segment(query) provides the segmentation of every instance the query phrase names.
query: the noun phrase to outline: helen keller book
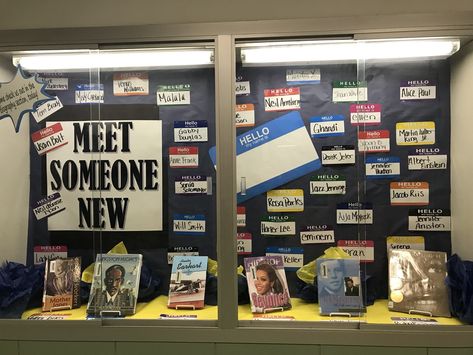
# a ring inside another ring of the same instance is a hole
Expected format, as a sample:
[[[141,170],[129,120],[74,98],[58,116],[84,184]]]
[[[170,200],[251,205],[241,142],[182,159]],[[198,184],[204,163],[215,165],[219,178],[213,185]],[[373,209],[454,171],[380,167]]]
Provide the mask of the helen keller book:
[[[179,256],[175,255],[173,259],[172,269],[169,289],[168,308],[197,309],[204,308],[204,304],[206,280],[208,256]]]
[[[81,265],[81,257],[71,257],[69,258],[60,258],[52,260],[47,260],[45,266],[45,276],[42,311],[52,311],[56,310],[77,308],[81,306],[80,291]]]
[[[142,258],[142,254],[98,254],[96,260],[94,270],[94,275],[89,300],[87,307],[87,313],[90,315],[120,316],[131,315],[135,313],[139,287]]]
[[[318,296],[320,311],[321,315],[338,315],[343,314],[358,315],[364,311],[360,281],[360,269],[359,260],[347,259],[319,258],[317,261],[317,278]]]
[[[393,311],[408,312],[447,317],[451,316],[449,309],[448,294],[447,288],[445,284],[445,279],[447,275],[446,266],[447,257],[445,252],[439,252],[416,250],[391,250],[389,256],[389,297],[388,308]]]
[[[260,257],[253,257],[245,258],[244,261],[251,305],[251,309],[253,313],[264,313],[274,311],[279,311],[291,308],[291,303],[284,267],[283,256],[262,256]]]

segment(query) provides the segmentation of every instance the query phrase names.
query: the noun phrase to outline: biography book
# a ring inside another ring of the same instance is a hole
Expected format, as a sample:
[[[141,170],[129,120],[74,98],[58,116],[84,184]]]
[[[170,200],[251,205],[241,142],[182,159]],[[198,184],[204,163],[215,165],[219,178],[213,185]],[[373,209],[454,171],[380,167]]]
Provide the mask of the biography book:
[[[391,250],[389,256],[389,297],[388,308],[394,311],[407,312],[435,316],[450,317],[448,297],[448,291],[445,283],[445,279],[447,275],[446,263],[447,257],[445,252],[440,252],[417,250]]]
[[[284,268],[283,256],[278,256],[266,256],[245,258],[244,262],[251,304],[251,309],[253,313],[265,313],[273,311],[280,311],[291,308],[291,301]]]
[[[56,310],[77,308],[81,306],[80,291],[81,265],[81,257],[71,257],[69,258],[59,258],[52,260],[46,260],[45,267],[44,289],[42,311],[52,311]]]
[[[364,311],[360,278],[360,267],[359,260],[347,259],[319,258],[317,261],[317,280],[319,307],[321,315],[342,315],[346,314],[359,316]]]
[[[94,273],[87,309],[88,314],[94,316],[123,316],[135,314],[140,279],[140,275],[142,264],[142,254],[98,254],[95,262]]]
[[[207,268],[208,256],[188,256],[176,255],[173,259],[172,269],[169,289],[168,308],[183,309],[199,309],[204,308],[205,289],[206,283]]]

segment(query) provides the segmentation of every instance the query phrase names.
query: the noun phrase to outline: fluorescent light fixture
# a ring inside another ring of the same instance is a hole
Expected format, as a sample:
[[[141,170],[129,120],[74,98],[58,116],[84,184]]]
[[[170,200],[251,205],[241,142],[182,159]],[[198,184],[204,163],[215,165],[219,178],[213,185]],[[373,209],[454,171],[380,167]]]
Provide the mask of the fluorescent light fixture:
[[[420,58],[446,58],[460,49],[460,40],[444,39],[407,39],[405,40],[385,40],[361,41],[351,40],[307,42],[265,45],[242,47],[241,51],[242,63],[247,65],[256,64],[299,63],[341,61],[354,61],[358,59],[365,60],[401,59]]]
[[[207,66],[213,64],[213,50],[209,49],[143,49],[141,50],[116,50],[92,51],[56,52],[58,53],[45,52],[27,53],[23,55],[13,56],[13,64],[17,67],[19,63],[24,69],[35,71],[83,70],[91,68],[110,69],[137,68],[172,67]]]

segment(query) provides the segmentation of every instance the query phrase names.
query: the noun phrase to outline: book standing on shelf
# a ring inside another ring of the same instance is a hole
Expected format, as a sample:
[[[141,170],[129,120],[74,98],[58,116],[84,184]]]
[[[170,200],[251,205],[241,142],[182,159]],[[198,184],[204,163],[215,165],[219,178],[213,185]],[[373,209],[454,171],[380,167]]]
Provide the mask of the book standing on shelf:
[[[264,313],[272,311],[280,311],[291,308],[291,302],[285,273],[284,268],[284,264],[282,256],[263,256],[259,257],[252,257],[244,259],[247,280],[251,304],[251,309],[253,313]]]
[[[182,256],[178,255],[173,258],[172,270],[169,288],[168,308],[183,309],[199,309],[204,308],[205,291],[208,256]]]
[[[98,254],[94,269],[94,275],[89,300],[87,307],[87,313],[90,315],[120,316],[131,315],[135,313],[140,279],[140,275],[142,263],[142,255],[138,254]]]
[[[46,260],[45,269],[45,276],[42,311],[52,311],[56,310],[77,308],[81,306],[80,293],[81,261],[81,257],[72,257],[70,258],[60,258],[53,260]]]

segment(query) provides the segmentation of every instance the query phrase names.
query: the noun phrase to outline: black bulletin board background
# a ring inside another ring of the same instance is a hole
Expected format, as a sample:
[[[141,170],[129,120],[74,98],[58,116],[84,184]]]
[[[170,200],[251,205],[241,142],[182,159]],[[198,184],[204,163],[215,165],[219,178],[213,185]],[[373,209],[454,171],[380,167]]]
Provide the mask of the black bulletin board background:
[[[409,206],[389,206],[389,183],[393,181],[427,181],[430,185],[430,204],[426,208],[450,209],[450,74],[448,61],[423,61],[386,64],[367,64],[365,70],[369,99],[367,103],[382,104],[381,125],[365,128],[369,130],[389,129],[391,152],[381,154],[357,154],[356,166],[325,167],[277,188],[304,189],[305,212],[289,213],[296,219],[296,237],[267,237],[260,236],[260,221],[266,214],[266,193],[240,204],[246,207],[246,227],[238,228],[238,232],[248,232],[253,234],[253,256],[264,255],[266,247],[304,247],[304,264],[321,255],[331,244],[300,245],[299,233],[303,225],[333,224],[335,231],[335,240],[346,239],[351,240],[362,239],[373,240],[375,244],[375,262],[365,264],[367,273],[376,279],[378,296],[387,297],[387,281],[386,237],[392,235],[424,235],[426,250],[451,251],[450,232],[408,232],[407,223]],[[29,219],[28,264],[33,263],[33,246],[38,245],[68,245],[70,256],[82,255],[83,267],[94,261],[96,253],[108,250],[120,241],[124,241],[130,253],[143,253],[145,264],[163,281],[162,292],[167,293],[170,268],[167,263],[167,247],[172,246],[198,246],[201,254],[216,259],[216,226],[215,171],[208,154],[209,148],[215,145],[214,69],[167,70],[149,71],[149,96],[115,97],[112,89],[113,73],[104,71],[100,77],[105,93],[104,104],[74,104],[75,85],[89,83],[89,73],[68,73],[63,75],[69,78],[69,91],[50,92],[59,97],[65,107],[46,119],[51,121],[88,120],[106,120],[160,119],[163,123],[163,213],[164,229],[160,232],[93,232],[89,231],[48,232],[46,220],[37,221],[30,210]],[[338,137],[317,138],[311,139],[320,157],[322,145],[353,145],[357,148],[357,127],[351,125],[349,118],[349,103],[332,103],[332,80],[357,80],[357,65],[320,65],[321,84],[297,85],[301,90],[301,107],[299,111],[308,129],[310,118],[314,116],[341,114],[345,116],[345,135]],[[264,112],[263,89],[286,87],[286,67],[248,68],[237,67],[237,77],[243,81],[250,81],[251,94],[237,97],[237,104],[254,103],[256,126],[289,112]],[[436,121],[436,144],[432,146],[397,147],[395,137],[395,123],[411,121]],[[439,148],[449,156],[448,170],[408,171],[407,166],[407,153],[417,148],[429,148]],[[361,226],[336,224],[336,204],[357,201],[373,203],[374,224]],[[371,156],[395,156],[401,159],[401,179],[365,180],[364,158]],[[213,178],[213,194],[209,196],[175,196],[174,191],[174,179],[182,175],[205,175]],[[181,120],[207,120],[209,141],[204,143],[174,143],[173,123]],[[433,79],[437,82],[437,99],[403,102],[399,98],[399,89],[401,81]],[[204,214],[206,218],[206,236],[194,237],[175,236],[171,229],[173,213],[188,214]],[[336,174],[346,176],[347,191],[345,195],[309,195],[309,181],[315,174]],[[191,84],[191,104],[186,106],[156,106],[156,85],[185,84]],[[169,169],[168,150],[170,146],[197,146],[199,150],[199,169]],[[31,176],[30,203],[46,196],[45,157],[40,158],[31,145]],[[296,277],[294,271],[287,271],[291,293],[295,292]],[[43,122],[39,125],[31,118],[31,133],[45,126]],[[237,136],[253,128],[237,128]],[[243,265],[243,256],[238,256],[238,263]]]

